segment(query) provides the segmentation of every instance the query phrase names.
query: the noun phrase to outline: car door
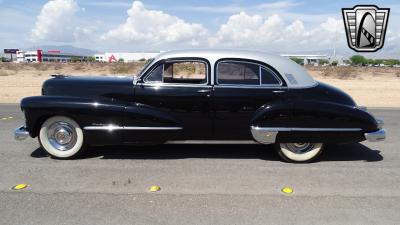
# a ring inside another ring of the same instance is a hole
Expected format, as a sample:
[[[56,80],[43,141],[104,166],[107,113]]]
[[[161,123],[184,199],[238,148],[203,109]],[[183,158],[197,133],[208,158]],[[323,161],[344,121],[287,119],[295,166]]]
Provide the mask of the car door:
[[[141,81],[135,86],[135,102],[143,104],[152,107],[160,113],[177,121],[183,127],[182,132],[174,139],[183,140],[193,140],[210,139],[212,136],[212,127],[213,123],[212,119],[211,102],[210,98],[212,89],[210,75],[210,64],[206,59],[198,58],[171,58],[173,59],[162,60],[156,63],[143,75]]]
[[[277,101],[284,100],[287,90],[286,84],[275,69],[261,62],[249,60],[237,59],[220,59],[215,64],[215,83],[212,97],[215,116],[214,127],[214,135],[216,139],[227,140],[251,140],[252,138],[250,127],[251,120],[256,110],[262,106]]]

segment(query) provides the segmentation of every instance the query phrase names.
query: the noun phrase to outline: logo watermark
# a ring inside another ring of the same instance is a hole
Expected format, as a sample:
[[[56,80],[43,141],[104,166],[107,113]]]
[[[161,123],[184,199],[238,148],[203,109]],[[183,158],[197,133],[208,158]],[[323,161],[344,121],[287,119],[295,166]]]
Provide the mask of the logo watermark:
[[[343,8],[342,11],[343,18],[346,31],[348,46],[355,51],[360,52],[374,52],[382,48],[384,44],[385,37],[390,8],[380,8],[374,5],[357,5],[352,8]]]

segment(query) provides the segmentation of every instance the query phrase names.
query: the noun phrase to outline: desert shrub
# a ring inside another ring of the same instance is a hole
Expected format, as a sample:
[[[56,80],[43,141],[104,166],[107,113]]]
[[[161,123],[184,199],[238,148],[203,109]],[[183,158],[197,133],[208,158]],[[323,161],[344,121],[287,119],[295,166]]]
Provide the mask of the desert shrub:
[[[17,72],[19,69],[20,67],[21,66],[16,63],[12,63],[8,62],[6,63],[0,63],[2,69],[9,70],[15,72]]]
[[[31,67],[39,71],[45,71],[49,69],[50,65],[49,63],[34,63],[30,64]]]
[[[320,59],[319,62],[320,66],[321,65],[329,64],[329,61],[326,59]]]
[[[84,65],[82,63],[78,63],[73,65],[73,69],[77,71],[80,71],[84,69]]]
[[[304,63],[304,59],[299,58],[295,57],[291,57],[290,59],[298,64],[303,65]]]
[[[63,68],[63,64],[61,63],[54,63],[54,70],[61,70]]]
[[[354,56],[350,57],[350,60],[353,65],[364,65],[368,63],[368,58],[367,60],[364,56],[358,55],[352,55]]]
[[[357,77],[356,68],[348,66],[346,67],[336,67],[330,66],[323,68],[323,69],[321,74],[326,77],[332,77],[342,79],[349,79]]]
[[[130,74],[134,73],[134,67],[135,67],[134,63],[116,63],[111,65],[110,64],[109,72],[113,74]]]

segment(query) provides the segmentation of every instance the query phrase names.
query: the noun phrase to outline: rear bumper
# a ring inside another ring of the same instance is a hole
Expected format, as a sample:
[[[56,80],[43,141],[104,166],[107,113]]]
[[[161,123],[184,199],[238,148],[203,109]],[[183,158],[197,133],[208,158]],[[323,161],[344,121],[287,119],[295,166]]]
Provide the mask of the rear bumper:
[[[18,128],[14,131],[14,136],[15,140],[22,141],[20,140],[24,140],[29,137],[29,133],[26,128],[25,126],[22,126]]]
[[[384,129],[380,129],[374,132],[366,133],[364,135],[366,139],[367,140],[371,142],[376,142],[385,140],[386,136],[386,130]]]

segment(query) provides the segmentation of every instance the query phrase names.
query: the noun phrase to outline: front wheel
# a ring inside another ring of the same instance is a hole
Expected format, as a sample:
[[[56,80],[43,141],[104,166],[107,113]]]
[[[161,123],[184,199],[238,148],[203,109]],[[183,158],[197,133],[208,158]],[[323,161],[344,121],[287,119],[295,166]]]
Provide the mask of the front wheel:
[[[274,145],[276,149],[277,150],[279,155],[285,160],[289,162],[300,162],[298,163],[310,162],[314,160],[320,155],[324,147],[324,143],[278,143]]]
[[[58,158],[66,159],[75,157],[82,153],[84,145],[84,139],[83,132],[79,125],[75,121],[70,118],[62,116],[55,116],[47,119],[42,125],[39,134],[39,142],[44,149],[52,156]]]

